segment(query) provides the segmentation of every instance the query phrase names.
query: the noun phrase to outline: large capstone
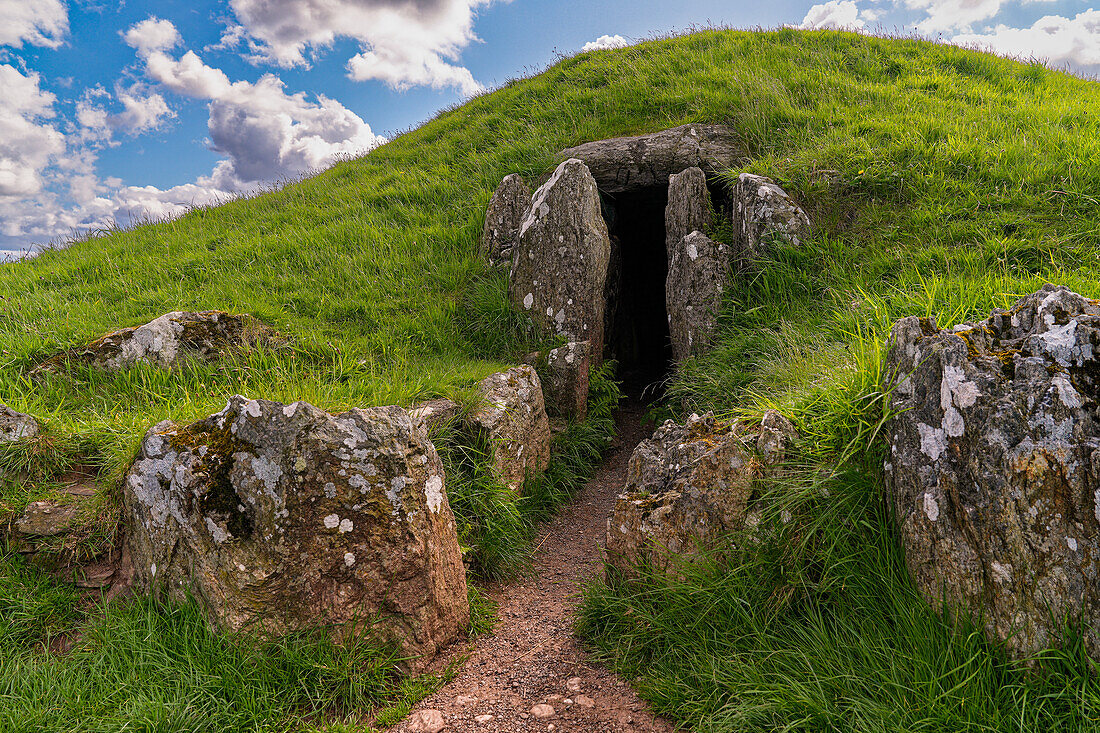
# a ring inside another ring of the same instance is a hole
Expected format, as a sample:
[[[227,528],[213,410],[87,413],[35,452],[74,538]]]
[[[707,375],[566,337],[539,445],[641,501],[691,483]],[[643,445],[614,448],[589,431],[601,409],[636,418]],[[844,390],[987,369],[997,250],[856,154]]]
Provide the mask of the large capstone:
[[[332,624],[373,624],[374,633],[401,646],[413,670],[467,626],[469,614],[465,576],[454,521],[447,497],[442,463],[434,447],[400,407],[357,409],[333,416],[301,401],[288,405],[234,396],[223,411],[186,427],[163,421],[148,432],[124,484],[125,517],[138,587],[180,599],[192,591],[218,626],[231,629],[251,628],[277,633]]]
[[[700,168],[694,167],[669,177],[668,200],[665,213],[666,254],[670,263],[675,250],[683,238],[696,231],[706,232],[711,225],[712,217],[712,204],[705,174]]]
[[[527,364],[488,376],[479,385],[480,399],[477,407],[467,417],[469,426],[481,435],[488,444],[491,468],[497,479],[519,494],[526,478],[540,474],[548,468],[550,456],[550,430],[541,383],[535,369]]]
[[[273,330],[250,315],[235,315],[219,311],[185,312],[176,311],[165,314],[144,325],[124,329],[110,333],[85,346],[70,350],[50,359],[40,368],[50,368],[61,363],[82,363],[113,371],[128,367],[138,362],[145,362],[164,368],[170,368],[187,359],[216,360],[259,344],[279,343],[283,340]]]
[[[704,350],[710,345],[716,329],[724,288],[730,273],[729,251],[725,246],[696,231],[684,237],[673,249],[666,284],[666,305],[674,358],[679,363]]]
[[[798,247],[809,235],[810,219],[782,188],[768,178],[742,172],[732,194],[732,212],[734,232],[736,240],[734,259],[743,264],[768,251],[771,244],[778,242]]]
[[[518,245],[514,248],[509,287],[510,300],[530,315],[536,326],[546,336],[562,335],[573,341],[589,340],[594,354],[602,354],[605,304],[605,285],[611,248],[607,227],[601,212],[600,200],[595,182],[584,163],[572,158],[560,164],[546,183],[535,192],[529,212],[520,229]]]
[[[606,539],[608,562],[613,574],[631,578],[641,562],[660,572],[671,572],[678,557],[689,558],[723,543],[729,534],[745,528],[755,482],[782,459],[795,435],[794,427],[776,411],[767,412],[760,425],[750,428],[718,421],[712,413],[691,416],[683,426],[670,420],[637,446],[629,462],[625,486],[608,521]]]
[[[29,415],[17,412],[0,403],[0,442],[11,442],[32,437],[38,434],[39,430],[38,422]]]
[[[504,178],[491,197],[486,213],[480,245],[480,255],[492,265],[505,261],[511,262],[512,250],[518,238],[519,230],[531,204],[531,191],[519,174],[510,174]]]
[[[1026,657],[1060,642],[1064,619],[1083,622],[1086,646],[1093,656],[1100,656],[1100,419],[1100,304],[1062,287],[1049,286],[1020,300],[1009,310],[995,309],[987,320],[942,331],[930,320],[911,316],[894,324],[884,373],[892,417],[886,434],[891,448],[884,470],[910,572],[921,593],[937,608],[943,602],[982,617],[990,638],[1001,640],[1016,657]]]
[[[608,139],[586,143],[560,152],[562,157],[579,159],[587,165],[602,191],[609,193],[618,193],[668,185],[670,176],[694,166],[711,175],[738,165],[744,155],[739,136],[733,128],[721,125],[688,124],[646,135]]]

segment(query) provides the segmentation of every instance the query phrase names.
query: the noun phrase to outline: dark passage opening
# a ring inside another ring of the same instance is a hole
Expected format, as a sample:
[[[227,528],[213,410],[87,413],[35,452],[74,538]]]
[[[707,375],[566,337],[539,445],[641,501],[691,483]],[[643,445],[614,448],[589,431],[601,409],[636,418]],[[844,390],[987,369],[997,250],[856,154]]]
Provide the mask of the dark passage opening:
[[[634,192],[602,195],[604,214],[611,237],[612,251],[609,268],[605,335],[606,357],[617,360],[624,389],[630,396],[649,399],[661,396],[665,379],[672,367],[672,352],[665,300],[665,284],[668,268],[665,240],[665,210],[668,195],[666,186]]]

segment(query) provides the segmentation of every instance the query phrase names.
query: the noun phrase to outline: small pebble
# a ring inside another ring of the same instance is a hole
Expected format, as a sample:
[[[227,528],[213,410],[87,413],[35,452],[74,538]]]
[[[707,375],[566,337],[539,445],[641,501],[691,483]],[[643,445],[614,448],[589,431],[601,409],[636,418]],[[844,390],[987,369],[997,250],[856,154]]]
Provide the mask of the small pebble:
[[[584,695],[580,695],[575,698],[575,702],[578,706],[587,708],[591,708],[595,706],[595,701],[590,697]]]
[[[408,730],[414,733],[440,733],[446,726],[443,714],[440,710],[426,709],[417,712],[409,718],[409,723]]]
[[[474,704],[478,702],[478,698],[474,696],[468,695],[458,695],[455,699],[456,704],[464,706]]]
[[[490,722],[494,719],[494,716],[490,714],[483,714],[475,717],[474,719],[476,723],[484,725]]]
[[[552,717],[555,715],[555,711],[553,707],[547,704],[538,704],[531,708],[531,715],[538,719],[547,719]]]
[[[566,685],[568,691],[573,692],[579,692],[582,688],[582,681],[580,677],[572,677],[567,680]]]

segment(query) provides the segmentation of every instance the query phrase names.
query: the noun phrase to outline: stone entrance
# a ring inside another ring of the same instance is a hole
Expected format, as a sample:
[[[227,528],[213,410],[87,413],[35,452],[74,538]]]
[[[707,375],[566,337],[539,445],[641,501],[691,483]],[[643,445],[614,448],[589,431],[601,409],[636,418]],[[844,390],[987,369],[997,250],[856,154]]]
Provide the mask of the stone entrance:
[[[563,162],[535,192],[528,206],[517,200],[516,192],[526,190],[515,174],[507,177],[490,202],[485,229],[493,238],[482,243],[482,252],[503,254],[511,242],[509,296],[513,303],[530,314],[535,326],[547,336],[560,336],[571,342],[586,342],[593,361],[611,357],[619,363],[619,376],[628,392],[645,398],[658,395],[671,368],[708,347],[715,332],[725,283],[775,238],[797,245],[810,226],[805,214],[771,181],[746,174],[729,190],[719,184],[718,173],[748,162],[738,151],[737,134],[730,128],[718,125],[687,125],[645,136],[597,141],[562,151]],[[721,216],[728,217],[737,242],[715,242],[707,236]]]

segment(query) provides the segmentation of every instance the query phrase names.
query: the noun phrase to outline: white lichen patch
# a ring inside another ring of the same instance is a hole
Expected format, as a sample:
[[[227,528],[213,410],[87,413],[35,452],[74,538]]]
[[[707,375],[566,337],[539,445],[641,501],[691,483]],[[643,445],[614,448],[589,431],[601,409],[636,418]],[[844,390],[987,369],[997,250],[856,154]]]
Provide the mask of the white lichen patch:
[[[1066,374],[1059,372],[1052,378],[1052,384],[1058,389],[1059,398],[1063,405],[1069,408],[1079,408],[1083,406],[1084,402],[1082,397],[1073,386]]]
[[[444,485],[443,478],[438,475],[432,475],[427,480],[425,484],[425,495],[427,506],[432,513],[439,513],[443,500],[443,489]]]
[[[337,494],[336,485],[332,482],[328,482],[324,484],[323,489],[325,496],[330,499],[335,498]],[[360,477],[354,477],[357,478],[363,479]]]
[[[220,526],[210,517],[204,517],[206,526],[216,544],[221,544],[228,540],[230,536],[229,532]]]
[[[279,465],[266,457],[261,455],[252,458],[252,470],[254,475],[263,483],[264,489],[266,494],[273,498],[277,498],[276,490],[280,479],[283,475],[283,470]]]
[[[341,534],[346,533],[353,531],[354,527],[352,520],[345,518],[340,521],[339,526],[339,531]]]
[[[1078,548],[1078,544],[1076,539],[1072,537],[1066,537],[1066,542],[1067,546],[1071,551],[1076,552]]]
[[[528,293],[523,300],[523,304],[525,309],[529,310],[533,307],[534,298],[533,293]]]
[[[929,521],[933,522],[937,521],[940,512],[938,503],[931,492],[926,492],[923,497],[923,508],[925,515]]]
[[[945,430],[932,427],[923,423],[918,423],[917,427],[920,434],[921,442],[921,451],[935,462],[947,449]]]
[[[251,417],[255,418],[259,418],[262,413],[261,407],[258,401],[254,400],[248,400],[244,406],[244,412]]]
[[[345,566],[349,568],[353,566],[356,562],[356,558],[355,554],[347,551],[344,555],[344,562]]]
[[[326,516],[323,520],[324,527],[327,529],[336,529],[340,524],[340,519],[337,514],[333,513]]]
[[[282,411],[283,415],[289,418],[293,418],[297,411],[300,402],[295,402],[290,404],[283,406]]]

